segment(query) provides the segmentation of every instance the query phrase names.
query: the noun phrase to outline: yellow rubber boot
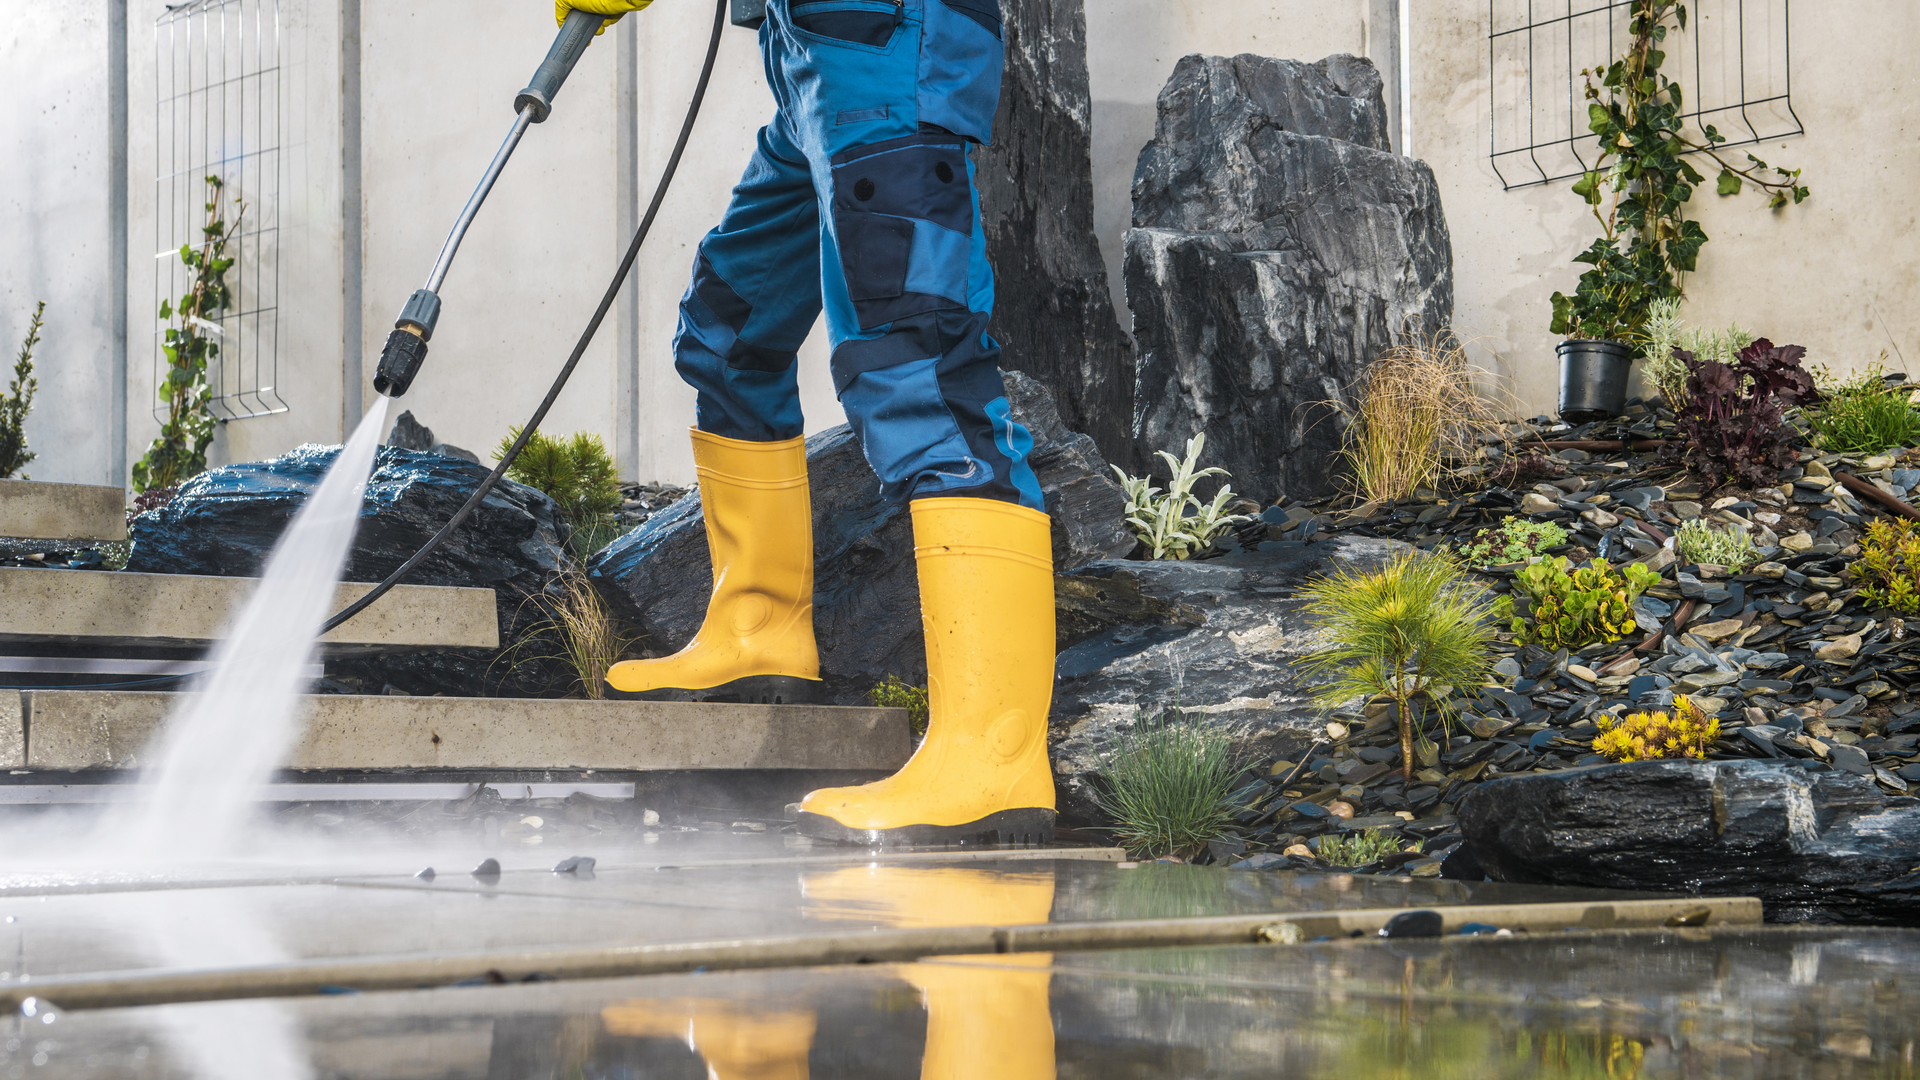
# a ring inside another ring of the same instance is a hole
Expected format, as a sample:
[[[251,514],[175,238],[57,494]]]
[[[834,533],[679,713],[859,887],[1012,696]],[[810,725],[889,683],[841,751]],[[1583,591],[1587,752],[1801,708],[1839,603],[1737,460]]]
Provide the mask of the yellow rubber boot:
[[[928,1016],[921,1080],[1051,1080],[1055,1075],[1055,1036],[1049,1004],[1051,953],[965,955],[891,968],[919,990]],[[871,921],[891,928],[928,928],[975,925],[1016,926],[1047,923],[1056,885],[1051,869],[1008,873],[971,868],[869,865],[804,876],[802,886],[809,918]]]
[[[1052,840],[1055,800],[1046,742],[1055,660],[1055,620],[1049,520],[1046,514],[1006,502],[975,498],[927,498],[911,503],[929,676],[930,724],[923,745],[897,775],[866,786],[815,790],[800,803],[799,829],[809,836],[865,844],[1034,844]]]
[[[819,681],[819,661],[813,626],[813,549],[804,439],[748,443],[695,430],[691,433],[713,573],[713,588],[703,625],[685,649],[665,658],[621,662],[610,667],[605,680],[617,693],[655,700],[719,700],[786,702],[811,699]]]
[[[704,999],[634,1000],[611,1004],[602,1009],[602,1021],[608,1033],[615,1036],[672,1038],[682,1040],[705,1060],[712,1080],[809,1080],[809,1052],[817,1026],[814,1012],[752,1009],[736,1003]]]

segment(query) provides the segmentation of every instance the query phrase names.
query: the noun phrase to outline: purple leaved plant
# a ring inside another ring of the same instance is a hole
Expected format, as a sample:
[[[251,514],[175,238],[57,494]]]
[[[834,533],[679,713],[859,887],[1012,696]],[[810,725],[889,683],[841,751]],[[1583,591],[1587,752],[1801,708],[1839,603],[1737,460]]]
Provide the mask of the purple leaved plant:
[[[1764,337],[1740,352],[1733,365],[1697,359],[1687,350],[1675,349],[1673,355],[1685,364],[1690,373],[1686,386],[1690,400],[1678,413],[1678,422],[1687,439],[1668,443],[1663,452],[1668,458],[1683,460],[1711,489],[1730,479],[1753,487],[1774,484],[1781,470],[1796,461],[1791,445],[1798,432],[1785,422],[1785,408],[1816,402],[1820,396],[1809,373],[1800,365],[1806,350],[1798,345],[1775,346]]]

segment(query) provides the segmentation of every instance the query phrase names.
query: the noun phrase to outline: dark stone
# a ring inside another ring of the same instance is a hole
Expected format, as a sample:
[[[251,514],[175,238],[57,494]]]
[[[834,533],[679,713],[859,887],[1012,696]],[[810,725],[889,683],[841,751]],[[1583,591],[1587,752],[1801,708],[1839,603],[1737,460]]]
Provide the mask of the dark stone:
[[[308,444],[270,461],[235,464],[213,469],[187,482],[166,506],[134,516],[128,525],[133,548],[126,568],[132,572],[243,576],[258,575],[275,541],[338,454],[339,447]],[[553,501],[537,490],[502,479],[456,532],[402,583],[494,589],[503,643],[509,642],[542,617],[525,599],[544,590],[562,562]],[[344,577],[351,582],[381,581],[414,554],[450,519],[490,470],[461,459],[388,446],[378,451]],[[492,650],[461,650],[348,658],[329,662],[329,676],[362,680],[365,691],[377,693],[389,684],[413,694],[481,695],[492,691],[524,696],[560,692],[555,673],[539,665],[495,665]]]
[[[574,874],[584,877],[591,878],[598,861],[594,857],[582,856],[571,856],[563,860],[554,866],[552,872],[558,874]]]
[[[423,452],[430,451],[435,443],[433,432],[417,420],[409,409],[403,412],[395,422],[385,445]]]
[[[1089,91],[1083,0],[1006,0],[1000,5],[1005,22],[1006,63],[992,143],[975,151],[976,177],[988,257],[996,276],[995,307],[990,332],[1004,347],[1002,367],[1027,371],[1049,389],[1069,429],[1090,434],[1106,459],[1131,469],[1135,466],[1132,435],[1133,361],[1131,342],[1114,310],[1106,270],[1094,230]]]
[[[816,567],[815,628],[828,699],[838,704],[867,704],[866,692],[890,674],[921,685],[927,676],[908,507],[886,502],[856,438],[844,424],[807,439]],[[647,655],[668,655],[688,642],[703,620],[712,580],[699,493],[695,489],[590,559],[587,569],[624,621],[646,636]],[[1126,498],[1088,438],[1064,429],[1043,388],[1016,371],[1006,377],[1013,417],[1030,429],[1036,442],[1031,458],[1052,518],[1055,566],[1064,571],[1131,551],[1136,541],[1122,521]]]
[[[1462,801],[1459,812],[1467,844],[1493,880],[1721,895],[1754,895],[1764,900],[1769,921],[1920,925],[1920,801],[1888,798],[1868,779],[1836,771],[1811,772],[1790,762],[1743,760],[1704,762],[1645,762],[1501,778],[1482,784]]]
[[[1453,849],[1443,860],[1440,877],[1455,880],[1482,881],[1488,876],[1468,845],[1463,843]]]
[[[1433,938],[1442,936],[1444,925],[1443,918],[1439,912],[1430,910],[1417,910],[1400,913],[1389,920],[1378,932],[1378,936],[1388,938]]]
[[[1060,811],[1068,821],[1102,821],[1094,796],[1095,780],[1107,754],[1141,709],[1157,715],[1177,705],[1191,721],[1233,731],[1238,751],[1251,761],[1301,760],[1326,720],[1310,699],[1310,681],[1300,665],[1317,650],[1315,633],[1300,611],[1299,587],[1312,577],[1341,567],[1370,572],[1410,547],[1400,542],[1338,535],[1304,548],[1279,551],[1242,551],[1206,560],[1099,562],[1057,578],[1057,597],[1097,590],[1117,597],[1138,614],[1095,629],[1058,655],[1051,723]],[[1082,629],[1098,623],[1078,601],[1072,610]],[[1103,610],[1120,610],[1119,601]]]
[[[1285,869],[1290,861],[1287,856],[1270,852],[1255,854],[1230,865],[1228,869],[1253,871]]]
[[[413,875],[418,879],[429,881],[434,880],[437,875],[433,867],[429,866]]]
[[[494,858],[488,857],[478,865],[470,872],[470,876],[485,882],[497,881],[501,874],[502,870],[500,863]]]
[[[1264,503],[1328,492],[1343,425],[1315,403],[1347,400],[1367,366],[1403,332],[1437,333],[1452,316],[1452,253],[1437,186],[1427,165],[1384,150],[1385,108],[1379,76],[1367,60],[1336,55],[1311,66],[1253,56],[1182,58],[1159,98],[1156,136],[1141,154],[1133,186],[1134,218],[1126,242],[1126,284],[1138,349],[1134,433],[1143,451],[1181,454],[1190,435],[1208,434],[1203,463],[1229,469],[1233,487]]]

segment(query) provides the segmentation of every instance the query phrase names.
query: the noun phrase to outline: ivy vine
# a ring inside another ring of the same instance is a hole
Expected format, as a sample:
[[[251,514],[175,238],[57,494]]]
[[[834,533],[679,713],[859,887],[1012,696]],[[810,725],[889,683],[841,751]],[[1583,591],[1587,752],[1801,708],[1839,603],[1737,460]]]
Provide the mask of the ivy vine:
[[[131,471],[135,492],[172,488],[206,469],[206,451],[212,440],[215,421],[210,411],[211,391],[206,377],[209,364],[218,357],[219,319],[233,301],[225,276],[236,260],[225,253],[246,208],[242,203],[230,225],[221,217],[220,198],[223,182],[218,176],[207,176],[206,220],[199,249],[186,242],[177,255],[193,273],[191,288],[176,303],[164,299],[157,314],[167,323],[162,346],[168,361],[168,371],[156,391],[168,411],[160,433]]]
[[[1591,129],[1599,138],[1600,153],[1595,165],[1573,185],[1599,222],[1603,234],[1573,260],[1588,265],[1572,296],[1554,292],[1551,331],[1574,338],[1638,342],[1653,303],[1682,296],[1682,275],[1693,271],[1708,236],[1685,212],[1694,192],[1707,178],[1683,155],[1702,154],[1719,168],[1714,191],[1723,197],[1737,194],[1750,185],[1763,193],[1772,211],[1805,200],[1811,192],[1800,180],[1801,170],[1772,167],[1749,152],[1744,163],[1731,162],[1718,147],[1728,140],[1712,125],[1705,125],[1697,139],[1682,131],[1683,91],[1660,70],[1668,57],[1661,47],[1671,32],[1687,28],[1687,6],[1674,0],[1632,0],[1627,53],[1604,68],[1583,70]]]

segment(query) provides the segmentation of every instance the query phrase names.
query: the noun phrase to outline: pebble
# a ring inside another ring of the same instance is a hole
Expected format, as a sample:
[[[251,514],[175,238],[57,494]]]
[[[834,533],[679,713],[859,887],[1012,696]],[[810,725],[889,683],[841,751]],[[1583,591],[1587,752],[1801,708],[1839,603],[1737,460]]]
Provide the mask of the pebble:
[[[1585,666],[1576,664],[1570,664],[1567,669],[1568,674],[1585,682],[1591,683],[1596,681],[1599,677],[1593,670]]]
[[[1536,492],[1529,492],[1521,498],[1520,509],[1522,513],[1530,515],[1539,515],[1553,512],[1559,509],[1556,502]]]
[[[1683,521],[1695,519],[1701,516],[1702,508],[1698,502],[1688,501],[1678,501],[1668,503],[1669,511],[1676,517]]]
[[[1745,627],[1741,619],[1733,618],[1691,627],[1687,631],[1711,643],[1718,643],[1732,637]]]
[[[1854,633],[1834,640],[1818,648],[1815,655],[1818,659],[1828,661],[1852,658],[1859,652],[1862,644],[1861,635]]]

